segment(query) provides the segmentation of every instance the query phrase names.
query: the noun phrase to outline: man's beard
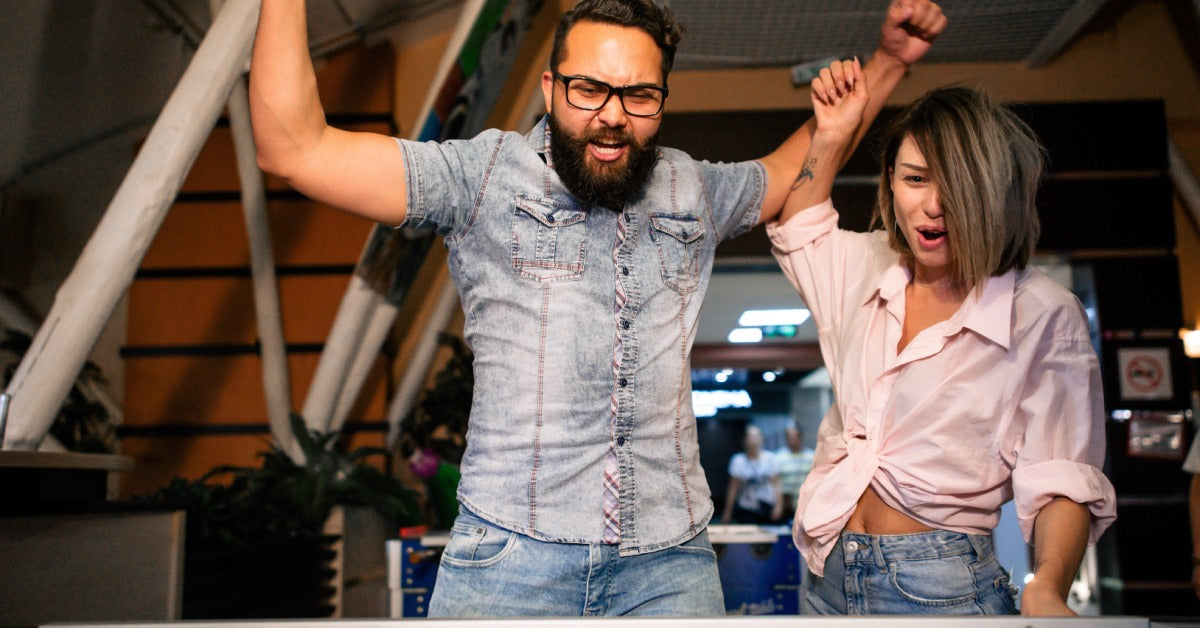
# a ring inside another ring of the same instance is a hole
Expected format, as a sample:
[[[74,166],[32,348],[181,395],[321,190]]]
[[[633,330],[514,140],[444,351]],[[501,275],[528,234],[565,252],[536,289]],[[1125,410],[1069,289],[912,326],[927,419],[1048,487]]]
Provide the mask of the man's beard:
[[[552,154],[557,174],[570,192],[584,205],[604,207],[621,212],[628,201],[641,191],[657,160],[657,133],[641,144],[628,130],[586,130],[577,138],[558,125],[552,113],[549,117]],[[624,162],[588,162],[588,144],[593,141],[625,144],[628,151]]]

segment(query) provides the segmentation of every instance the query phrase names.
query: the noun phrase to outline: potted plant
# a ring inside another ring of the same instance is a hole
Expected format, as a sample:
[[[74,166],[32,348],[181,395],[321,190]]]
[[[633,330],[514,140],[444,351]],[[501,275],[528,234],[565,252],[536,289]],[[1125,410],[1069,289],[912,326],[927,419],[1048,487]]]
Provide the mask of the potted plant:
[[[460,478],[459,467],[463,453],[473,394],[473,354],[462,339],[451,334],[441,333],[437,341],[451,350],[450,357],[436,375],[430,387],[422,391],[419,399],[400,425],[399,453],[406,464],[402,474],[426,497],[427,513],[424,517],[433,529],[449,529],[457,515],[457,486]]]
[[[337,434],[308,430],[299,415],[291,415],[291,423],[305,460],[299,465],[276,445],[259,455],[263,463],[258,467],[218,466],[195,482],[177,478],[152,496],[151,501],[174,505],[187,511],[183,606],[183,619],[208,618],[327,617],[333,610],[332,597],[336,590],[330,563],[337,538],[323,534],[325,523],[336,506],[369,506],[383,515],[391,529],[419,521],[414,495],[391,477],[364,462],[373,455],[386,456],[384,449],[364,447],[342,454],[334,445]]]

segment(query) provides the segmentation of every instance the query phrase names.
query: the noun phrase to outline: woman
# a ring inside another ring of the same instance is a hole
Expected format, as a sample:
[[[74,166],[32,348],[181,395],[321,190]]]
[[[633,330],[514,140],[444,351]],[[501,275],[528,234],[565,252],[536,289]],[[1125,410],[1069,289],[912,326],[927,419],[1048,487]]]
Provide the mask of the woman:
[[[754,425],[747,425],[743,439],[744,452],[738,452],[731,457],[728,467],[729,481],[727,486],[725,503],[721,523],[728,523],[732,521],[743,524],[767,524],[778,523],[782,517],[781,501],[779,500],[780,478],[776,463],[771,453],[763,451],[763,435],[760,428]]]
[[[1104,453],[1102,395],[1098,366],[1082,309],[1074,296],[1028,264],[1039,230],[1034,201],[1043,162],[1042,150],[1027,124],[980,93],[963,87],[935,89],[895,118],[885,136],[876,218],[885,229],[862,234],[840,230],[828,193],[868,98],[857,62],[835,64],[812,82],[818,124],[804,169],[778,222],[768,227],[776,258],[811,310],[837,400],[820,427],[814,467],[800,492],[793,534],[813,576],[807,579],[804,612],[828,614],[1000,614],[1016,612],[1012,589],[994,554],[990,537],[1003,503],[1015,498],[1020,528],[1034,548],[1034,578],[1026,585],[1020,608],[1023,615],[1071,614],[1065,598],[1087,542],[1094,542],[1115,517],[1114,489],[1100,470]]]

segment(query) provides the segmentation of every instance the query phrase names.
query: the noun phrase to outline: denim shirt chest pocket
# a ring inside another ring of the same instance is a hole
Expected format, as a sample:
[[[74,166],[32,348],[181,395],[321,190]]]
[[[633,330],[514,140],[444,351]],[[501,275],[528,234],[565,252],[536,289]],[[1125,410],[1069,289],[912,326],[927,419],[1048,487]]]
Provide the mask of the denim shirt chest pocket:
[[[698,218],[684,214],[650,214],[651,225],[650,234],[657,248],[661,265],[661,272],[664,283],[678,293],[687,293],[694,291],[698,285],[700,254],[706,233],[704,225]]]
[[[511,250],[513,271],[522,277],[539,282],[577,280],[583,276],[586,253],[586,212],[567,201],[518,195],[515,200],[512,222],[512,233]]]

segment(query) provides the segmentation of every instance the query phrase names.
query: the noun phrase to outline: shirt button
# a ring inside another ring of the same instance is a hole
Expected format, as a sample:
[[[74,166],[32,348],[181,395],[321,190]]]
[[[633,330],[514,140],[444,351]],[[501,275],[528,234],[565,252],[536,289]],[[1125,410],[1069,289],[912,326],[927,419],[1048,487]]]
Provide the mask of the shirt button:
[[[858,543],[854,541],[850,541],[846,543],[845,548],[847,552],[853,552],[857,551],[858,547]]]
[[[621,387],[625,387],[628,383],[626,378],[620,378],[618,382],[619,386]]]
[[[626,439],[624,436],[619,436],[617,439],[617,445],[622,447],[625,443]]]
[[[622,274],[625,275],[629,275],[629,271],[628,267],[624,266],[623,266],[621,270]]]
[[[627,320],[623,320],[621,323],[623,329],[628,329],[630,326],[630,322]]]

